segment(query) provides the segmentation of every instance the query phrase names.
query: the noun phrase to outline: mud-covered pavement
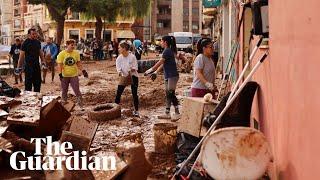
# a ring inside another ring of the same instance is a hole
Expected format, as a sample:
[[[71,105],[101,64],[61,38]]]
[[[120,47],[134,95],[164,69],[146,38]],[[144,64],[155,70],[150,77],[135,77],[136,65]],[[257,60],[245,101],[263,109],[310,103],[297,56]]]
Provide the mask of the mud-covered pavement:
[[[161,155],[154,152],[154,143],[152,127],[155,122],[159,121],[155,116],[164,112],[165,97],[164,84],[162,74],[154,82],[147,77],[144,77],[143,74],[139,74],[139,86],[138,91],[140,103],[140,118],[132,117],[132,111],[133,105],[130,87],[127,87],[121,98],[122,114],[122,118],[106,122],[100,122],[93,142],[91,147],[97,150],[96,153],[109,152],[114,150],[118,143],[125,141],[133,136],[141,136],[144,145],[146,149],[146,156],[153,166],[152,174],[150,175],[150,179],[165,179],[170,178],[173,173],[175,165],[174,159],[174,155]],[[72,114],[73,118],[80,117],[88,119],[88,111],[96,105],[109,102],[114,102],[117,85],[117,80],[118,76],[115,69],[115,61],[102,61],[98,62],[83,63],[83,67],[89,72],[89,78],[80,77],[80,89],[83,95],[85,110],[81,110],[77,105]],[[60,95],[60,83],[57,74],[55,80],[52,84],[49,73],[46,80],[46,84],[42,84],[41,93],[45,95]],[[181,72],[177,90],[179,100],[183,94],[183,90],[190,86],[192,78],[192,74],[182,74]],[[70,86],[69,91],[69,98],[75,102],[75,98]],[[13,86],[14,77],[6,77],[7,82]],[[15,86],[24,89],[23,83]]]

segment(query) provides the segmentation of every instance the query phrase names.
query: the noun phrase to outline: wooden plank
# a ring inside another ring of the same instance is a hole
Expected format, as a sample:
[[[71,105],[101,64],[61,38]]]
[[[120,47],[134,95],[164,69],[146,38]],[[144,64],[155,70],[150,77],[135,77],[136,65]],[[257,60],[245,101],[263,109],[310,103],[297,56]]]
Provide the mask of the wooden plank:
[[[63,105],[66,110],[70,112],[72,112],[75,106],[75,102],[74,104],[71,100],[69,100],[66,102],[67,103]]]
[[[21,101],[19,101],[13,98],[5,96],[0,96],[0,107],[1,109],[10,107],[21,104]]]
[[[44,107],[54,100],[57,100],[59,96],[43,96],[42,99],[42,103],[41,107],[43,108]]]
[[[90,139],[90,146],[98,127],[98,123],[90,121],[84,119],[79,117],[78,117],[74,119],[73,120],[70,127],[70,132],[76,134],[86,137]]]
[[[0,121],[0,137],[6,132],[9,126],[6,121],[2,121],[1,123]]]
[[[25,91],[19,98],[16,98],[22,102],[22,104],[21,105],[13,107],[9,113],[9,115],[7,121],[10,124],[16,124],[32,126],[38,126],[39,124],[40,118],[41,102],[41,98],[40,93],[32,92]]]
[[[70,142],[72,145],[74,150],[79,151],[89,151],[89,150],[91,143],[91,139],[90,139],[87,137],[72,133],[68,131],[63,131],[60,140],[60,142]]]
[[[8,115],[9,114],[5,111],[1,109],[0,110],[0,117],[3,117]]]

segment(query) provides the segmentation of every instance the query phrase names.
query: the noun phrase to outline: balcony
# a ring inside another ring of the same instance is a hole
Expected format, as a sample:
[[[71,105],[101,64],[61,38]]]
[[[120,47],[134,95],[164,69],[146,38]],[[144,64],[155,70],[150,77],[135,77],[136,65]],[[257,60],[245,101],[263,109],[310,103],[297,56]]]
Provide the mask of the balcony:
[[[171,18],[171,14],[158,14],[157,17],[157,19],[162,20],[170,20]]]
[[[157,4],[159,5],[157,6],[171,6],[172,4],[172,0],[158,0]]]
[[[204,8],[203,10],[203,14],[209,16],[215,16],[213,15],[217,14],[217,9],[215,8]]]

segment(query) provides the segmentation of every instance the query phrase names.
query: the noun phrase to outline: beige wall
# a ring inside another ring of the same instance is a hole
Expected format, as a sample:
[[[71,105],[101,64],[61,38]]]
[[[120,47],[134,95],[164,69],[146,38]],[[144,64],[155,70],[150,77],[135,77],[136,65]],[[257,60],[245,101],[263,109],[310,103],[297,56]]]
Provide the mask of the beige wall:
[[[171,13],[172,19],[171,23],[173,24],[171,26],[172,32],[179,32],[183,31],[183,0],[176,0],[172,1]]]

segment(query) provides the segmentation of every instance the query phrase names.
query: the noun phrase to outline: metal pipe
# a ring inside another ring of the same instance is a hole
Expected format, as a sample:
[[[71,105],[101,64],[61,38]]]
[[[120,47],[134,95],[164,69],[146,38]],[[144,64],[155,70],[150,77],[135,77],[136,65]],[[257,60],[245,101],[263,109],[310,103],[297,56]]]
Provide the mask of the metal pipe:
[[[253,58],[257,51],[263,39],[263,37],[261,37],[258,42],[256,46],[254,48],[250,56],[248,61],[247,62],[240,75],[235,85],[232,89],[231,94],[230,94],[228,99],[227,102],[227,103],[229,102],[231,98],[234,94],[241,81],[241,80],[243,77],[246,71],[249,66],[250,62]]]

